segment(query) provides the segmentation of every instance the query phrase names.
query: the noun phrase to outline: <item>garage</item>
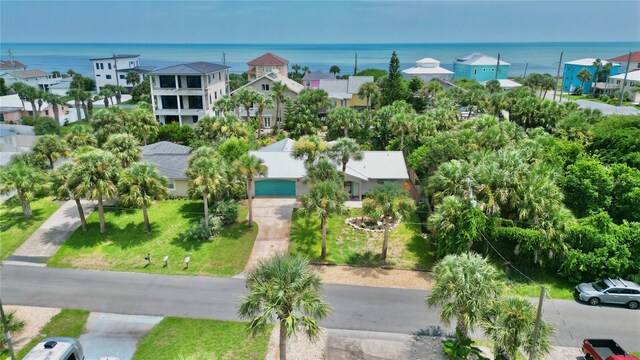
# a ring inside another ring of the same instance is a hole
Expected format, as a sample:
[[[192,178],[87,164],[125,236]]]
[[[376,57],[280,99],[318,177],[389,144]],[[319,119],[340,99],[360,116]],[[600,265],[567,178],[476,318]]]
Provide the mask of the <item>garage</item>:
[[[296,185],[295,181],[285,180],[262,180],[255,182],[255,196],[296,196]]]

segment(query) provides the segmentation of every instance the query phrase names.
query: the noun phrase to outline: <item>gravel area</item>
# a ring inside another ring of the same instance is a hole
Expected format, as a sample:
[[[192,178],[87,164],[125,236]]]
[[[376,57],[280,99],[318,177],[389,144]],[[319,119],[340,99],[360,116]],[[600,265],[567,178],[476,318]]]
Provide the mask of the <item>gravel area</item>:
[[[434,282],[434,278],[432,273],[412,270],[396,269],[386,269],[361,267],[325,265],[312,265],[321,278],[324,283],[381,287],[385,287],[411,289],[432,289]]]
[[[40,332],[45,325],[49,322],[51,318],[59,313],[62,309],[56,308],[35,307],[8,305],[4,307],[6,313],[15,311],[16,317],[20,320],[25,322],[25,326],[21,332],[12,335],[13,339],[13,345],[16,352],[22,349],[27,343],[40,334]]]
[[[327,338],[327,331],[321,327],[317,339],[314,341],[309,340],[304,331],[299,329],[298,332],[289,338],[287,344],[287,360],[325,360],[326,358],[325,354]],[[275,325],[273,329],[269,342],[267,353],[265,360],[279,360],[279,325]]]

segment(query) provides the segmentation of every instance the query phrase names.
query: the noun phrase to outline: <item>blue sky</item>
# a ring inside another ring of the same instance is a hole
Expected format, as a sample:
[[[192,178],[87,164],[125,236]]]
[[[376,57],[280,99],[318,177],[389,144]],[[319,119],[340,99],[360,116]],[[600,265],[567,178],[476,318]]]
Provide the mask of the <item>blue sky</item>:
[[[583,1],[579,0],[551,1],[348,1],[143,1],[56,1],[0,0],[0,42],[143,43],[435,43],[502,42],[585,42],[640,41],[640,1]]]

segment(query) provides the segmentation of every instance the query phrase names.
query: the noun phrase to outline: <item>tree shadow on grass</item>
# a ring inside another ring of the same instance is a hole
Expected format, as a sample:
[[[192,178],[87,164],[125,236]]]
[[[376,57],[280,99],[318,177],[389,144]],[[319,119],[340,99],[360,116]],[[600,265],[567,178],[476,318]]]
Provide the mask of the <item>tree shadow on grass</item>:
[[[189,222],[199,220],[204,217],[204,208],[202,203],[198,202],[190,202],[182,204],[179,208],[178,211],[181,217],[189,221]]]
[[[295,244],[295,248],[297,252],[305,254],[311,258],[316,258],[320,254],[315,254],[314,246],[320,245],[321,237],[319,234],[319,222],[309,217],[297,217],[291,225],[291,233],[290,238],[292,243]]]
[[[22,230],[26,229],[31,226],[36,222],[43,221],[42,217],[44,216],[42,209],[32,209],[32,216],[29,218],[23,218],[21,207],[18,212],[9,211],[9,209],[3,207],[1,210],[0,221],[0,231],[3,232],[15,227],[16,228]]]
[[[152,241],[160,235],[159,230],[159,226],[151,221],[151,233],[147,233],[143,218],[136,222],[132,221],[123,226],[116,223],[112,220],[105,218],[106,233],[100,233],[100,226],[99,221],[92,221],[87,224],[87,231],[83,232],[82,228],[78,227],[71,235],[65,244],[70,247],[75,249],[90,248],[95,247],[105,242],[109,242],[114,246],[124,249],[128,249]],[[110,217],[117,212],[109,212]],[[119,210],[118,213],[124,212]]]
[[[382,261],[381,261],[379,253],[374,253],[370,251],[367,251],[363,253],[355,253],[346,258],[346,263],[350,265],[364,266],[369,267],[375,267],[383,265]]]

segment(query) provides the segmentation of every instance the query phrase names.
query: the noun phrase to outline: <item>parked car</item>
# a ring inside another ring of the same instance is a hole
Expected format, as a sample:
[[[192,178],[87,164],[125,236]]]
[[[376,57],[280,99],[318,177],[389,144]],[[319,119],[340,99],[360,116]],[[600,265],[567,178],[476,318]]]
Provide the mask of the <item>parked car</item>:
[[[638,360],[638,358],[629,354],[623,349],[612,339],[585,339],[583,341],[582,350],[586,359],[591,360]]]
[[[23,360],[84,360],[85,358],[82,346],[78,340],[73,338],[59,337],[47,338],[38,343],[34,348],[29,351]]]
[[[575,287],[576,296],[581,300],[595,306],[601,303],[623,304],[627,305],[630,309],[638,309],[640,302],[640,285],[633,282],[621,279],[613,279],[609,278],[591,283],[582,283]]]

